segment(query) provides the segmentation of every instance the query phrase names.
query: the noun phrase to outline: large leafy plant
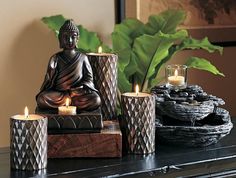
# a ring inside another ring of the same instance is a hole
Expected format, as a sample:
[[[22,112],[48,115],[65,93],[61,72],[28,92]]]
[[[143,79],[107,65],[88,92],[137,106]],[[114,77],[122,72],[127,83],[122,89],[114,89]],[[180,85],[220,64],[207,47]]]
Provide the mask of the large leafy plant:
[[[187,30],[183,29],[178,29],[178,26],[185,20],[186,16],[185,12],[181,10],[168,10],[156,15],[150,16],[148,22],[145,24],[136,19],[127,19],[116,25],[112,34],[112,49],[102,43],[95,32],[90,32],[82,26],[78,25],[80,32],[80,40],[78,44],[79,49],[84,52],[96,52],[99,46],[103,46],[104,51],[112,51],[118,54],[119,58],[118,63],[118,85],[120,92],[132,91],[132,86],[135,82],[140,85],[141,91],[147,91],[151,88],[159,83],[163,79],[159,74],[164,65],[178,52],[185,49],[202,49],[211,53],[218,51],[221,55],[223,52],[223,48],[212,44],[208,41],[207,37],[203,39],[199,40],[190,37]],[[217,68],[206,59],[194,56],[190,56],[184,63],[190,68],[194,68],[202,70],[205,70],[214,74],[224,76]],[[66,19],[60,15],[55,16],[41,18],[43,22],[58,35],[59,29]]]

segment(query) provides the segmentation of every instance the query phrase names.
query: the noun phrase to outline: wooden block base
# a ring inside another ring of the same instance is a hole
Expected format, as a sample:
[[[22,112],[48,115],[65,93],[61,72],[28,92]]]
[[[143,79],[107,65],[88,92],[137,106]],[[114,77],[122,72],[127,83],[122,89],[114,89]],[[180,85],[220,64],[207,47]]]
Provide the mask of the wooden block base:
[[[72,134],[48,134],[48,158],[61,158],[84,157],[122,157],[122,135],[119,126],[119,122],[109,121],[104,121],[104,127],[101,131],[101,133],[94,133]]]

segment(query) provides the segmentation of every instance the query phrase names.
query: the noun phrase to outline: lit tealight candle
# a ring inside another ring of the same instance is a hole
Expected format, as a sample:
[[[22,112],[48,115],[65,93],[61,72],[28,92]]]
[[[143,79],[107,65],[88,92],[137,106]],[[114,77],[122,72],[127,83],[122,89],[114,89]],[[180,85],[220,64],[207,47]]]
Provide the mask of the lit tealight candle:
[[[121,108],[123,117],[122,119],[123,123],[124,121],[125,135],[128,141],[128,152],[138,154],[146,154],[151,153],[155,151],[155,97],[148,93],[139,92],[139,87],[137,84],[134,92],[125,93],[121,95]]]
[[[176,86],[181,86],[185,84],[185,80],[184,76],[179,76],[178,73],[177,69],[175,69],[174,76],[169,76],[168,79],[169,84]]]
[[[24,120],[28,121],[29,120],[35,120],[44,118],[40,115],[32,114],[29,115],[29,111],[27,105],[24,109],[24,115],[16,115],[11,117],[18,120]]]
[[[13,169],[26,170],[37,170],[41,169],[46,168],[47,164],[47,118],[39,115],[33,114],[29,114],[29,110],[25,106],[24,115],[15,115],[10,118],[10,148],[11,152],[10,157],[11,166]]]
[[[76,106],[69,106],[70,101],[68,97],[66,100],[66,106],[62,106],[58,107],[59,114],[62,115],[76,115]]]
[[[102,48],[103,47],[99,46],[98,51],[99,54],[103,53],[102,52]]]
[[[167,86],[175,90],[184,89],[187,85],[187,67],[186,65],[170,64],[171,65],[167,65],[165,71],[166,78],[166,82]]]
[[[137,84],[135,89],[136,93],[137,97],[139,93],[139,86]]]
[[[122,94],[122,95],[130,97],[137,97],[138,98],[147,97],[151,96],[151,94],[142,92],[139,92],[139,85],[136,85],[135,88],[135,92],[129,92]]]

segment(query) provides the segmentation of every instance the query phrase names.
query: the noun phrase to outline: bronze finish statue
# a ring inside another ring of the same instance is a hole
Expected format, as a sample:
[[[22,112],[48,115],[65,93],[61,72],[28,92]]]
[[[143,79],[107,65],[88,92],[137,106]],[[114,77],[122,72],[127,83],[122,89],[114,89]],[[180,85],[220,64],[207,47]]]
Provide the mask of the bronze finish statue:
[[[49,62],[47,71],[45,79],[39,92],[36,97],[37,104],[40,109],[50,109],[57,108],[60,106],[65,105],[66,98],[70,98],[70,105],[77,106],[80,111],[91,111],[96,109],[100,106],[101,102],[98,92],[95,88],[93,82],[93,75],[91,66],[86,55],[79,52],[76,48],[77,41],[79,40],[79,30],[74,24],[72,20],[67,20],[60,29],[59,36],[60,48],[64,49],[60,52],[59,52],[52,56]]]

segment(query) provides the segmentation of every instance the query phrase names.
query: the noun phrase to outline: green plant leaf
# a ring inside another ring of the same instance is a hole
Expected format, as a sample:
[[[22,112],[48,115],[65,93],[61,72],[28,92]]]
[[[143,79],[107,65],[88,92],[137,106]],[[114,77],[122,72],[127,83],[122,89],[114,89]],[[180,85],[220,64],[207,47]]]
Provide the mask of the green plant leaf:
[[[141,71],[139,67],[138,69],[138,63],[137,65],[138,60],[136,55],[135,55],[133,51],[132,50],[130,58],[130,62],[126,67],[124,70],[124,72],[128,80],[130,81],[132,76],[133,75],[138,72],[142,72],[142,69]]]
[[[136,19],[127,19],[123,21],[122,22],[122,23],[115,25],[114,31],[112,34],[113,49],[115,52],[119,51],[124,48],[132,46],[134,40],[137,36],[136,35],[136,31],[138,31],[138,29],[142,28],[144,24],[140,21]]]
[[[59,15],[54,15],[56,16],[44,17],[41,19],[49,28],[50,29],[54,31],[57,36],[59,34],[59,30],[60,28],[66,20],[64,17],[65,16]]]
[[[207,71],[212,73],[216,75],[219,75],[224,76],[224,74],[222,73],[213,65],[206,59],[197,57],[190,57],[185,64],[186,65],[190,68],[193,68]]]
[[[154,36],[146,35],[136,38],[133,49],[135,56],[136,54],[136,59],[138,59],[137,64],[137,73],[136,71],[137,78],[137,82],[141,84],[141,90],[144,91],[148,88],[144,88],[144,84],[148,82],[151,76],[155,75],[156,71],[156,66],[164,59],[168,56],[169,52],[169,48],[173,45],[176,40],[184,39],[187,35],[187,31],[185,30],[181,30],[173,34],[165,34],[161,32],[159,32],[155,35]]]
[[[177,26],[184,22],[185,18],[186,20],[186,15],[185,11],[181,10],[177,10],[171,9],[161,13],[158,15],[151,15],[148,20],[148,22],[143,29],[141,29],[142,32],[146,34],[153,35],[158,32],[160,31],[166,34],[169,33],[175,33],[176,31]]]
[[[151,80],[150,85],[149,87],[148,85],[148,89],[150,89],[155,86],[161,82],[165,79],[165,76],[161,76],[157,75],[156,76],[155,78]]]
[[[107,45],[103,43],[101,44],[102,50],[103,52],[107,53],[111,53],[112,51],[112,49]],[[95,52],[95,51],[94,50],[94,52]]]
[[[131,49],[129,48],[125,48],[118,52],[119,59],[118,60],[118,67],[123,73],[125,68],[127,65],[128,65],[131,59],[130,60],[131,56]]]
[[[190,37],[185,39],[184,39],[180,45],[179,46],[177,50],[190,49],[203,49],[209,52],[210,53],[214,53],[212,52],[218,51],[222,56],[223,52],[223,48],[219,46],[211,44],[208,39],[207,37],[206,37],[201,40],[194,39]]]
[[[78,26],[80,33],[80,38],[78,42],[78,47],[79,49],[84,51],[87,52],[97,52],[99,45],[100,47],[102,43],[101,40],[100,40],[95,32],[91,32],[86,29],[81,25]]]
[[[122,22],[122,23],[115,26],[114,31],[112,34],[113,50],[119,56],[118,65],[118,83],[120,91],[123,92],[131,91],[132,86],[129,81],[132,74],[135,73],[136,61],[132,58],[134,58],[131,48],[132,48],[133,41],[134,39],[134,35],[137,30],[143,26],[143,23],[138,20],[134,19],[127,19]],[[123,83],[125,84],[120,84]]]
[[[123,64],[122,63],[118,63],[118,84],[120,83],[124,83],[124,85],[119,85],[119,88],[122,93],[124,92],[128,92],[131,91],[132,87],[131,81],[132,79],[132,75],[134,75],[137,71],[137,65],[136,61],[137,62],[135,57],[137,57],[132,53],[134,52],[131,52],[130,61],[129,65],[123,68],[119,66]],[[130,52],[129,53],[130,55]],[[124,54],[125,56],[125,53]]]
[[[156,66],[154,74],[150,77],[150,82],[148,88],[151,88],[155,86],[162,81],[162,78],[160,77],[159,76],[161,70],[164,66],[171,58],[176,52],[176,46],[171,46],[168,51],[168,55],[162,60],[161,59],[160,63]]]
[[[125,73],[118,68],[118,87],[121,93],[129,91],[131,91],[132,87],[132,85],[128,80],[126,77]]]
[[[186,18],[186,13],[182,10],[178,10],[170,9],[168,10],[163,12],[157,15],[151,15],[148,20],[148,21],[145,25],[141,26],[134,32],[133,33],[133,37],[138,37],[144,34],[150,35],[154,35],[160,31],[167,34],[168,33],[175,33],[178,25],[182,24]]]
[[[118,63],[118,65],[121,69],[121,71],[124,71],[124,69],[130,62],[131,54],[131,50],[133,41],[132,34],[139,28],[143,25],[143,23],[135,19],[126,19],[128,20],[124,20],[122,23],[115,26],[114,31],[112,34],[113,50],[114,52],[118,54],[119,58]]]
[[[118,32],[114,33],[113,31],[112,35],[113,45],[113,51],[117,54],[119,58],[118,62],[118,66],[122,72],[123,70],[124,72],[124,68],[128,65],[130,61],[131,49],[130,45],[128,41],[129,41],[129,37],[127,36],[125,36],[121,37],[121,34],[117,33]]]

